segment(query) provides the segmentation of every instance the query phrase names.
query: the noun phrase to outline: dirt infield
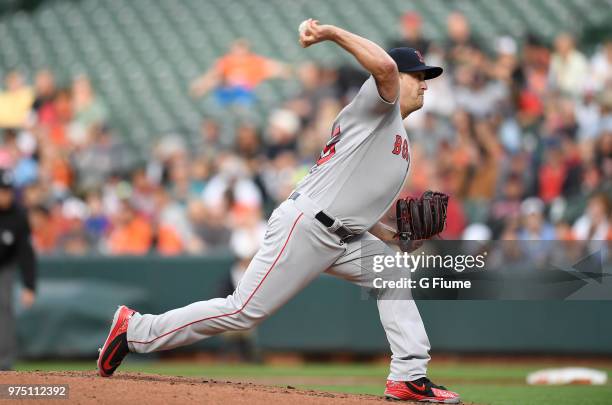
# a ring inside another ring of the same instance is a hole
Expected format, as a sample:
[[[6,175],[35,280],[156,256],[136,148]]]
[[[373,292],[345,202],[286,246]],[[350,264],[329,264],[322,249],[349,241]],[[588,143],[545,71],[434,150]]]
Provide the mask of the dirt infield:
[[[124,403],[170,404],[175,403],[222,404],[244,404],[253,405],[277,403],[296,405],[305,404],[320,404],[339,405],[360,403],[379,404],[388,403],[382,397],[313,391],[296,389],[291,386],[277,387],[248,383],[221,381],[197,378],[174,377],[137,373],[118,373],[111,378],[100,378],[95,371],[74,371],[70,372],[8,372],[0,373],[0,384],[69,384],[69,404]],[[29,403],[40,404],[41,400],[5,401],[0,399],[0,403]]]

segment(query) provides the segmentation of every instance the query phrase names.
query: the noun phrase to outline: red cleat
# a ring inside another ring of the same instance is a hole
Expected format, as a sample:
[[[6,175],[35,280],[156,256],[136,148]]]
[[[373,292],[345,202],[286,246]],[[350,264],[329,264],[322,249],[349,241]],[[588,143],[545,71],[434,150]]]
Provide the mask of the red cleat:
[[[117,310],[114,315],[109,334],[106,339],[103,346],[99,351],[99,355],[97,365],[100,376],[105,377],[110,377],[119,366],[129,351],[127,340],[127,332],[129,320],[135,312],[125,306],[120,306]]]
[[[421,378],[413,381],[396,381],[388,380],[386,384],[385,395],[387,399],[410,401],[438,403],[455,404],[460,403],[460,399],[459,394],[448,390],[442,386],[438,386],[433,383],[426,377]]]

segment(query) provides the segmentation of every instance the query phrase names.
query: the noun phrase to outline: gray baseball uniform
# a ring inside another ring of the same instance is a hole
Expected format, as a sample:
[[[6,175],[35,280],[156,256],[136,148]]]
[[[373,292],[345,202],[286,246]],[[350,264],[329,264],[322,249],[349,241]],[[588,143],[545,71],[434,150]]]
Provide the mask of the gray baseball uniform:
[[[392,250],[367,231],[378,221],[396,199],[407,176],[410,164],[409,147],[397,100],[393,103],[386,102],[379,95],[374,78],[370,77],[350,104],[340,112],[333,125],[332,137],[325,147],[318,162],[296,189],[299,197],[285,201],[272,213],[264,241],[233,294],[227,297],[198,302],[160,315],[143,315],[136,313],[130,321],[127,334],[130,351],[143,353],[169,349],[189,344],[226,331],[252,328],[279,308],[321,273],[325,272],[369,288],[372,269],[362,264],[364,255],[393,254]],[[413,380],[425,376],[429,355],[429,342],[416,305],[412,299],[385,299],[384,291],[377,301],[381,322],[385,330],[392,352],[390,379],[398,381]],[[321,210],[360,236],[344,241],[314,217]],[[365,250],[365,245],[375,248]]]

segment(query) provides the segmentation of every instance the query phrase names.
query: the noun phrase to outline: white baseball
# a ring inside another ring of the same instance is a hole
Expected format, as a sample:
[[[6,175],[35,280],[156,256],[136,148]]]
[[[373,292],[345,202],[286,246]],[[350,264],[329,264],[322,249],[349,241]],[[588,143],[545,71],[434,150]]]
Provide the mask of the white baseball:
[[[308,24],[308,20],[303,20],[305,21],[301,22],[298,28],[298,31],[300,35],[304,34],[306,32]]]

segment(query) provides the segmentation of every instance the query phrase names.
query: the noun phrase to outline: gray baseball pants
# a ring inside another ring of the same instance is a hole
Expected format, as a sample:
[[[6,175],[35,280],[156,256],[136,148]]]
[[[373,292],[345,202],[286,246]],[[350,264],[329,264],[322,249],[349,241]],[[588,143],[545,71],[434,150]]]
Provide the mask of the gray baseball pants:
[[[144,353],[166,350],[190,344],[223,332],[250,329],[271,315],[323,272],[371,288],[372,270],[362,266],[363,245],[372,242],[381,247],[377,253],[369,250],[367,254],[395,254],[392,250],[369,232],[346,243],[340,243],[340,238],[313,217],[319,210],[309,198],[302,196],[297,200],[286,200],[271,215],[263,244],[251,263],[233,294],[226,297],[197,302],[159,315],[135,313],[129,323],[127,335],[130,351]],[[429,355],[430,345],[417,306],[412,299],[386,299],[384,290],[377,301],[381,322],[389,342],[392,353],[389,378],[398,381],[412,380],[425,376]]]

